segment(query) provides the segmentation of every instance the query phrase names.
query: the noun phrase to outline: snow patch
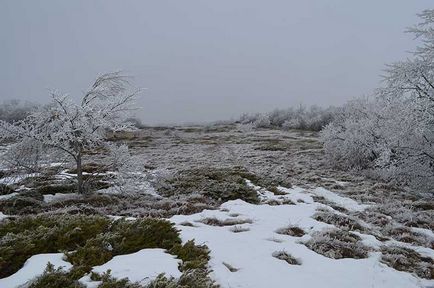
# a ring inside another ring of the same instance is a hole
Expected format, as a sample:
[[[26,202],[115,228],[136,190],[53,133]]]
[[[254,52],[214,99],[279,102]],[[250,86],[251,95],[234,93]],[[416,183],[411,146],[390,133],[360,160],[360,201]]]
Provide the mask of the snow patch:
[[[117,279],[127,278],[132,282],[138,282],[143,285],[145,285],[157,277],[159,274],[164,273],[168,277],[179,278],[182,274],[178,269],[178,264],[181,262],[175,258],[175,256],[169,254],[163,249],[143,249],[135,253],[124,255],[115,256],[115,257],[103,265],[94,267],[91,271],[98,273],[103,273],[111,269],[111,275]],[[89,276],[86,276],[78,280],[83,284],[89,287],[94,287],[90,280]]]
[[[8,277],[0,279],[0,287],[11,288],[20,287],[30,283],[35,277],[42,275],[48,263],[53,264],[55,269],[61,267],[65,270],[69,270],[72,266],[70,263],[63,260],[64,254],[62,253],[51,253],[47,254],[41,254],[35,255],[28,259],[20,270]]]
[[[14,197],[18,195],[20,193],[15,192],[8,194],[4,195],[0,195],[0,200],[6,200]]]
[[[312,191],[315,195],[324,197],[327,201],[333,202],[345,208],[350,211],[362,211],[369,207],[369,205],[364,204],[360,204],[354,200],[349,198],[343,197],[340,196],[335,193],[332,192],[321,187],[320,187],[318,188],[317,188]]]
[[[194,238],[197,243],[206,244],[210,250],[210,259],[209,264],[212,271],[210,275],[222,287],[254,288],[273,287],[305,287],[362,288],[371,287],[394,288],[398,287],[415,288],[427,285],[434,285],[434,281],[420,279],[409,273],[397,271],[379,262],[379,253],[371,253],[369,257],[364,259],[331,259],[316,253],[302,244],[311,238],[312,233],[334,226],[311,219],[318,208],[325,205],[313,202],[309,195],[312,191],[305,191],[301,188],[291,189],[278,188],[288,194],[284,197],[304,198],[304,203],[294,201],[297,205],[256,205],[247,203],[241,200],[230,201],[222,204],[220,210],[205,210],[199,213],[191,215],[175,215],[170,219],[180,231],[181,237],[184,242]],[[242,219],[251,219],[252,223],[242,225],[250,230],[239,233],[232,233],[229,227],[211,226],[200,222],[201,219],[214,217],[218,219],[224,219],[231,215],[242,215]],[[347,208],[358,209],[365,209],[354,201],[319,188],[316,192],[336,201]],[[294,225],[304,230],[307,234],[302,237],[276,234],[277,229],[290,225]],[[300,260],[301,265],[291,265],[272,256],[278,251],[283,251],[292,257]],[[373,236],[358,234],[364,243],[372,247],[380,245]],[[181,225],[186,222],[195,223],[195,227]],[[271,195],[264,193],[265,197],[280,197],[283,195]]]

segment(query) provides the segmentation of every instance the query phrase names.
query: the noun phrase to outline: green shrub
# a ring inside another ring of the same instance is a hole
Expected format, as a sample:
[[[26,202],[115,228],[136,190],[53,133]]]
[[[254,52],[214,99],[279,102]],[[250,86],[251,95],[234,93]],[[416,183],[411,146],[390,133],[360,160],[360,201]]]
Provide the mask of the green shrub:
[[[131,221],[121,219],[113,222],[108,218],[100,216],[74,215],[63,214],[59,215],[53,215],[27,216],[15,219],[11,218],[0,223],[0,278],[8,276],[19,270],[27,259],[36,254],[64,251],[69,261],[73,264],[73,268],[68,272],[53,269],[48,267],[45,273],[35,282],[33,287],[80,287],[75,281],[91,271],[93,266],[101,265],[117,255],[133,253],[146,248],[164,248],[183,261],[179,268],[185,273],[198,270],[207,271],[207,265],[209,258],[208,248],[204,245],[196,246],[193,241],[189,241],[183,245],[174,224],[166,220],[148,218]],[[101,287],[140,287],[123,280],[115,280],[109,276],[105,277]],[[46,283],[52,283],[47,286]]]
[[[171,249],[174,245],[182,243],[173,224],[167,221],[163,220],[147,218],[134,221],[119,220],[114,222],[104,233],[98,235],[93,238],[87,240],[85,244],[80,247],[73,252],[67,254],[68,260],[73,264],[77,266],[90,267],[103,264],[115,256],[118,255],[133,253],[146,248],[156,248]]]
[[[174,245],[170,251],[171,254],[177,255],[179,259],[183,261],[180,267],[180,271],[184,271],[192,269],[206,269],[209,258],[209,249],[204,245],[197,246],[192,239],[183,245],[179,244]]]
[[[255,176],[244,169],[239,167],[229,168],[222,168],[204,167],[181,171],[172,177],[162,181],[157,188],[161,194],[169,196],[183,194],[200,193],[210,198],[221,201],[240,199],[250,203],[258,203],[259,201],[256,191],[247,185],[245,179],[255,178]]]
[[[17,219],[9,218],[0,223],[0,277],[5,277],[17,271],[24,263],[29,258],[33,255],[44,253],[53,253],[63,251],[74,250],[81,246],[85,245],[86,241],[107,230],[110,223],[110,219],[99,216],[67,215],[63,214],[61,215],[26,216]]]
[[[56,269],[49,263],[43,274],[36,279],[28,288],[84,288],[85,286],[81,284],[75,279],[72,277],[70,273],[66,272],[60,268]]]
[[[160,275],[154,280],[145,287],[147,288],[215,288],[219,287],[214,281],[210,279],[208,275],[208,271],[203,269],[196,269],[194,270],[189,270],[184,272],[179,279],[168,278],[164,275]]]

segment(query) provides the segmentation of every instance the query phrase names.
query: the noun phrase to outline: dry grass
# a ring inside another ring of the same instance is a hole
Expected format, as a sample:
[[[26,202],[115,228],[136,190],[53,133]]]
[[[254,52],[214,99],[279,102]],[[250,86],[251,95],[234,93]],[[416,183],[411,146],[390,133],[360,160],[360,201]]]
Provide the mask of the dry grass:
[[[350,258],[360,259],[363,258],[367,258],[368,254],[368,248],[363,245],[361,241],[360,237],[347,231],[335,229],[331,229],[320,232],[317,232],[312,235],[312,239],[305,243],[306,246],[317,253],[327,257],[335,259]]]
[[[431,258],[422,256],[414,250],[402,247],[396,246],[386,247],[388,246],[383,246],[381,250],[382,254],[381,262],[395,269],[400,271],[404,271],[414,273],[422,278],[430,279],[434,279],[434,260]]]
[[[294,237],[301,237],[305,235],[305,231],[302,229],[298,227],[294,226],[290,226],[286,227],[280,228],[276,231],[277,234],[293,236]]]
[[[238,225],[234,226],[229,229],[232,232],[237,233],[249,231],[251,230],[247,227],[237,226]]]
[[[222,262],[223,265],[231,272],[235,272],[239,271],[239,268],[236,268],[229,264],[225,262]]]
[[[301,261],[300,260],[295,258],[289,254],[285,251],[277,251],[272,253],[272,256],[278,259],[286,262],[291,265],[301,265]]]
[[[336,214],[330,211],[324,210],[322,210],[314,214],[313,219],[314,219],[318,221],[333,225],[337,227],[345,230],[354,231],[364,231],[365,227],[361,225],[357,219],[356,218],[344,215]]]
[[[197,222],[212,226],[230,226],[244,224],[250,224],[254,222],[250,219],[245,219],[231,218],[222,220],[214,217],[212,218],[205,218],[198,221]]]

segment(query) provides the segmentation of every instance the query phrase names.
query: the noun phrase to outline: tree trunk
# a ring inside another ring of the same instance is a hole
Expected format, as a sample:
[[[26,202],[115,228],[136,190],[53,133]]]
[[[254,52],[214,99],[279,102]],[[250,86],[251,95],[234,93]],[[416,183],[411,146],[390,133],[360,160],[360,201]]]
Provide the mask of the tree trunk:
[[[79,194],[84,194],[84,184],[83,177],[82,166],[81,151],[80,151],[77,156],[76,160],[77,176],[77,189]]]

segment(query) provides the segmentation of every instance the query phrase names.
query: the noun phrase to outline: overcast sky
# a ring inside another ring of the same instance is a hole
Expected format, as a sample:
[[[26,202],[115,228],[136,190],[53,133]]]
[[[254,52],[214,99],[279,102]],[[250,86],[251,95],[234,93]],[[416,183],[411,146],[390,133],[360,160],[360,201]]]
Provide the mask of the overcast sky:
[[[49,101],[48,89],[55,88],[79,98],[99,73],[120,70],[134,77],[134,85],[147,88],[140,98],[141,118],[148,123],[165,123],[227,119],[245,112],[262,112],[301,104],[338,105],[351,98],[368,94],[379,85],[384,64],[406,57],[406,51],[413,49],[415,44],[412,36],[404,33],[405,28],[417,22],[416,13],[428,8],[434,8],[433,0],[368,0],[360,1],[338,0],[224,0],[86,1],[38,1],[0,0],[0,99],[12,98],[42,102]]]

